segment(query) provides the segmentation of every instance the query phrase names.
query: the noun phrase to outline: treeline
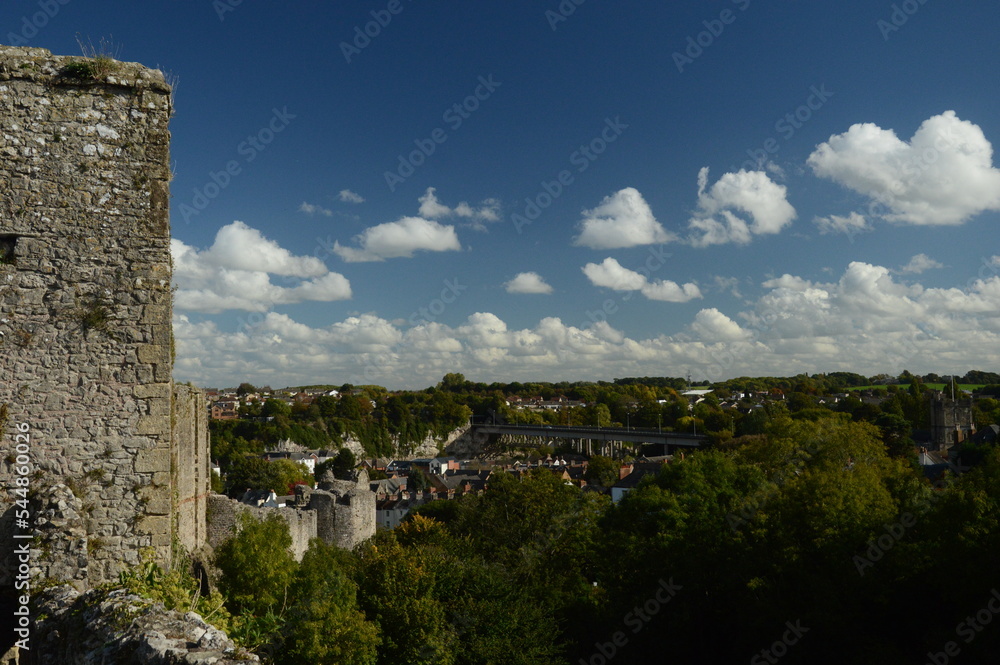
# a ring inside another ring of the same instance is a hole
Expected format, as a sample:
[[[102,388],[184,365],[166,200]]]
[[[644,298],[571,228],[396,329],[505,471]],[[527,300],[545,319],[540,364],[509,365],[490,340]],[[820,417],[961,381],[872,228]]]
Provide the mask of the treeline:
[[[883,385],[881,404],[866,403],[859,393],[847,390],[878,378],[841,372],[812,376],[739,378],[711,385],[713,391],[692,407],[677,387],[683,380],[672,378],[629,378],[606,382],[478,384],[466,380],[462,374],[447,374],[437,386],[420,391],[390,392],[379,386],[341,386],[341,397],[320,396],[310,404],[289,405],[274,399],[241,407],[239,421],[211,421],[212,455],[228,473],[236,459],[257,455],[287,439],[313,449],[338,448],[348,435],[361,441],[367,456],[393,456],[405,454],[429,436],[440,438],[470,421],[520,424],[635,427],[706,434],[715,442],[761,433],[767,420],[785,413],[797,420],[815,420],[839,413],[877,426],[892,456],[912,455],[914,432],[929,429],[929,391],[922,378],[905,372],[892,380],[907,382]],[[974,401],[975,422],[979,428],[1000,422],[1000,404],[995,397],[987,397]],[[588,406],[564,406],[553,409],[525,409],[512,402],[513,397],[552,399],[564,397],[571,402],[584,402]],[[968,372],[960,381],[992,379],[988,372]],[[1000,397],[1000,384],[983,387],[980,394]],[[833,394],[848,394],[845,398],[832,399]]]
[[[797,419],[782,411],[762,417],[758,431],[675,460],[612,506],[606,496],[569,486],[544,469],[522,479],[496,473],[486,494],[426,504],[395,531],[382,532],[350,553],[315,542],[300,564],[287,555],[288,536],[281,522],[249,524],[217,554],[232,633],[277,663],[316,663],[485,665],[492,662],[528,665],[610,662],[732,663],[745,662],[892,664],[935,662],[929,655],[961,652],[962,662],[992,662],[1000,643],[999,619],[1000,571],[994,561],[1000,546],[1000,452],[985,445],[980,465],[960,476],[950,472],[933,485],[912,464],[889,454],[882,429],[844,413]]]

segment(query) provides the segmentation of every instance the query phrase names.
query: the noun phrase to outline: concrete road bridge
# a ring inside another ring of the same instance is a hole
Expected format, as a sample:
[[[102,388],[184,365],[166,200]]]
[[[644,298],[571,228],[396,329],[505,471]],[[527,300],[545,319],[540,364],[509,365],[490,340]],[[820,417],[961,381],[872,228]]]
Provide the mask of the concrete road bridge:
[[[583,454],[597,454],[616,456],[626,448],[641,446],[654,446],[660,454],[671,454],[677,449],[698,448],[708,440],[706,436],[687,433],[665,432],[655,429],[608,427],[589,427],[522,425],[480,423],[473,425],[470,433],[478,439],[489,438],[491,446],[519,447],[524,446],[553,445],[570,442],[574,449]]]

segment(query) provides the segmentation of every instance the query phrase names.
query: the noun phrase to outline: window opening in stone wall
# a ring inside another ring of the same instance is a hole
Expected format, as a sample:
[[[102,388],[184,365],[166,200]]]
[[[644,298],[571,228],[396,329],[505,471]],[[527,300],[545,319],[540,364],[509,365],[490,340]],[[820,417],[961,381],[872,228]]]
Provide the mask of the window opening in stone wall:
[[[16,251],[18,236],[6,234],[0,234],[0,265],[16,265]]]

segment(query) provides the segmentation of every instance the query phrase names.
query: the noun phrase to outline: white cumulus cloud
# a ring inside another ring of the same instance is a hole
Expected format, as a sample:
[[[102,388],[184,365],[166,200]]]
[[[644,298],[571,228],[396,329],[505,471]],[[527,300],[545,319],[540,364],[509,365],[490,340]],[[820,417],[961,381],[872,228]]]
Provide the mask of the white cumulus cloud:
[[[666,231],[655,218],[649,206],[637,189],[629,187],[608,196],[594,209],[584,211],[580,225],[581,233],[574,240],[574,245],[588,247],[594,249],[611,249],[653,244],[661,244],[676,240],[676,236]]]
[[[323,262],[314,257],[296,257],[273,241],[266,239],[259,230],[250,227],[240,221],[235,221],[219,230],[212,246],[204,252],[199,254],[199,259],[207,265],[231,269],[258,271],[279,275],[299,277],[310,277],[324,275],[329,271]]]
[[[931,258],[925,254],[921,253],[912,257],[908,263],[900,268],[898,272],[905,274],[920,274],[928,270],[943,268],[943,264]]]
[[[343,246],[335,242],[333,251],[346,262],[382,261],[389,258],[408,258],[418,251],[428,251],[437,252],[462,250],[453,226],[442,225],[437,222],[417,217],[405,217],[397,221],[381,224],[367,229],[356,237],[357,248]]]
[[[825,217],[815,217],[814,222],[819,230],[821,235],[834,234],[843,234],[851,237],[859,233],[867,232],[873,230],[873,228],[864,216],[856,212],[852,212],[846,217],[842,216],[832,215]]]
[[[219,229],[212,247],[201,251],[176,239],[171,240],[174,282],[177,287],[174,302],[178,310],[214,313],[232,309],[259,312],[267,311],[277,305],[314,301],[326,302],[349,299],[352,295],[350,283],[343,275],[329,271],[323,262],[316,258],[295,256],[272,240],[267,239],[258,231],[238,221]],[[270,275],[277,275],[289,280],[289,286],[273,285]]]
[[[333,215],[332,211],[323,207],[306,202],[302,202],[298,209],[299,211],[309,215],[320,215],[330,217]]]
[[[588,263],[581,269],[594,286],[608,288],[618,291],[632,291],[639,290],[648,283],[646,277],[639,273],[623,267],[616,259],[608,257],[600,264]]]
[[[536,272],[522,272],[517,275],[511,280],[505,283],[504,285],[508,293],[524,294],[549,294],[553,292],[553,288]]]
[[[653,300],[680,303],[703,297],[697,284],[689,283],[681,285],[669,280],[660,280],[650,281],[644,274],[625,268],[615,258],[608,257],[600,264],[588,263],[581,270],[594,286],[620,291],[639,291],[648,299]]]
[[[748,338],[749,333],[733,320],[715,308],[710,308],[699,311],[691,325],[692,330],[698,334],[702,340],[711,342],[726,341],[740,341]]]
[[[870,199],[867,216],[882,218],[889,222],[919,225],[957,225],[984,211],[1000,209],[1000,171],[992,166],[993,149],[980,127],[970,122],[959,119],[953,110],[925,120],[908,142],[901,140],[893,130],[883,129],[872,123],[854,124],[844,134],[835,135],[818,146],[807,160],[816,176],[827,178]]]
[[[747,244],[755,235],[778,234],[796,218],[796,210],[787,200],[787,189],[771,180],[764,171],[741,171],[725,174],[708,189],[708,167],[700,169],[698,177],[698,207],[689,221],[690,243],[697,247],[728,243]]]
[[[196,321],[178,310],[173,321],[178,350],[174,376],[206,385],[236,385],[243,381],[281,385],[320,383],[375,383],[389,387],[425,388],[456,368],[475,381],[532,381],[543,375],[549,380],[590,380],[617,376],[686,375],[714,380],[743,376],[789,376],[803,372],[852,371],[864,374],[943,371],[942,366],[985,367],[1000,365],[1000,276],[987,267],[983,276],[957,288],[934,288],[897,282],[889,268],[861,262],[850,263],[838,279],[825,283],[791,274],[764,281],[765,292],[737,313],[706,307],[681,325],[680,333],[629,336],[606,321],[573,323],[546,316],[533,325],[515,328],[492,312],[476,312],[455,327],[432,321],[408,327],[406,322],[393,323],[374,314],[358,315],[318,328],[271,311],[259,325],[228,333],[211,321]]]
[[[365,199],[360,195],[348,189],[343,189],[338,193],[338,198],[341,202],[359,204],[365,202]]]
[[[456,217],[468,220],[470,225],[480,230],[486,229],[482,222],[495,222],[500,220],[499,211],[499,202],[495,199],[485,199],[478,208],[463,201],[453,208],[442,203],[436,196],[436,189],[429,186],[424,195],[418,199],[420,204],[419,215],[428,219],[440,219],[450,217]]]

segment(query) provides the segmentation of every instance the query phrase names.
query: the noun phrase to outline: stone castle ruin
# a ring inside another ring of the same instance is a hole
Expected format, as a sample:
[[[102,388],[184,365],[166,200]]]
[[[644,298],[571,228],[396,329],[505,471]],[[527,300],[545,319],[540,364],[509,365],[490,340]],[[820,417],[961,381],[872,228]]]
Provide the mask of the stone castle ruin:
[[[310,540],[317,538],[345,549],[352,549],[375,534],[375,522],[376,506],[375,495],[369,488],[368,474],[363,469],[355,480],[337,480],[329,473],[315,490],[302,485],[297,486],[294,503],[282,508],[253,507],[233,500],[221,495],[211,495],[209,502],[209,521],[208,544],[215,548],[240,528],[240,516],[247,514],[258,520],[263,520],[274,514],[287,522],[292,540],[291,551],[296,560],[300,560],[308,548]]]
[[[0,47],[0,371],[5,449],[12,450],[12,426],[23,423],[30,430],[30,489],[38,512],[32,571],[87,586],[114,578],[123,567],[139,564],[141,551],[148,548],[159,562],[168,562],[173,540],[193,549],[205,541],[205,508],[210,481],[207,430],[197,417],[205,411],[202,393],[172,381],[171,276],[169,210],[171,90],[160,72],[129,63],[54,56],[44,49]],[[0,483],[13,488],[14,466],[10,455],[0,462]],[[8,528],[11,492],[5,492]]]
[[[56,56],[43,49],[0,46],[0,442],[0,483],[4,487],[0,536],[9,544],[16,533],[33,532],[31,574],[71,582],[80,589],[115,579],[121,570],[137,565],[147,553],[166,568],[176,544],[193,553],[211,540],[206,515],[228,513],[210,494],[210,465],[206,405],[201,390],[172,381],[173,356],[169,203],[171,89],[160,72],[134,63]],[[369,503],[360,486],[317,494],[298,521],[300,539],[319,536],[347,547],[374,531],[374,496]],[[31,530],[18,523],[15,487],[19,477],[27,477],[33,510]],[[28,429],[30,472],[26,476],[14,450],[17,430]],[[16,566],[8,551],[0,561],[0,587],[10,588]],[[226,529],[217,524],[210,533],[216,541]]]

